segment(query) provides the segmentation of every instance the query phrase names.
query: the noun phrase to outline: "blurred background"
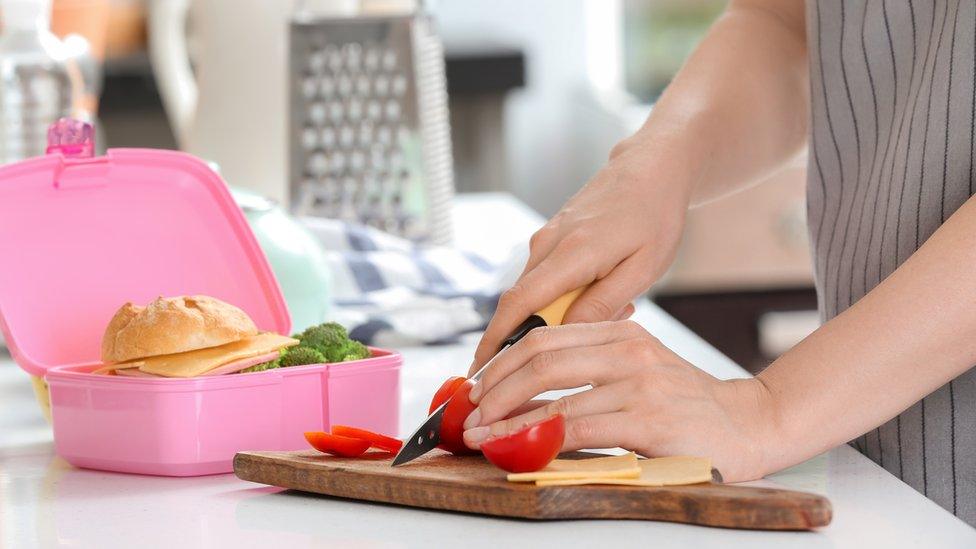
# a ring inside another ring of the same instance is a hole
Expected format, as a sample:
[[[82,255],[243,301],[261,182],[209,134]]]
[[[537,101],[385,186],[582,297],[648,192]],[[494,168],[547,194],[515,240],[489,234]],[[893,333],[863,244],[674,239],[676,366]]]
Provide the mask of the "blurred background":
[[[423,2],[382,0],[6,0],[2,1],[4,72],[2,110],[4,163],[44,152],[41,129],[59,115],[72,115],[94,124],[96,147],[146,147],[185,150],[211,162],[234,189],[252,224],[271,204],[294,216],[350,220],[416,242],[450,245],[453,236],[442,212],[454,195],[505,192],[544,216],[551,215],[602,166],[612,145],[640,127],[657,98],[725,4],[716,0],[447,0]],[[650,298],[742,365],[756,372],[818,324],[804,217],[804,160],[793,167],[746,192],[692,211],[678,259]],[[13,38],[15,31],[38,39]]]

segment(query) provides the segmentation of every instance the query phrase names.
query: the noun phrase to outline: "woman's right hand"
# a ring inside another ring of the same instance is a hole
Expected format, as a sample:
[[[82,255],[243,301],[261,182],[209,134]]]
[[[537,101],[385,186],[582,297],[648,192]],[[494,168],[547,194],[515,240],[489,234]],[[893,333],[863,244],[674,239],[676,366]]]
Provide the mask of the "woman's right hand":
[[[609,162],[543,227],[531,237],[529,261],[516,283],[501,296],[498,307],[478,347],[469,375],[473,374],[497,352],[502,340],[524,320],[566,292],[593,283],[567,311],[564,323],[605,321],[626,318],[633,312],[632,300],[645,291],[662,275],[673,259],[682,232],[690,194],[688,171],[679,154],[668,154],[633,137],[615,147]]]

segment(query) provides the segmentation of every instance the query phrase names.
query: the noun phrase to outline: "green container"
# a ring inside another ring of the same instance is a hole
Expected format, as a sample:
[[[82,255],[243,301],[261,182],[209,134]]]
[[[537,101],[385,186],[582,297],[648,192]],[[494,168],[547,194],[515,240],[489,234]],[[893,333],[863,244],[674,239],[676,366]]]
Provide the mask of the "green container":
[[[269,262],[283,293],[291,315],[293,333],[326,320],[332,304],[332,277],[322,249],[311,233],[273,201],[257,194],[240,189],[232,189],[232,194],[244,213],[255,235]]]

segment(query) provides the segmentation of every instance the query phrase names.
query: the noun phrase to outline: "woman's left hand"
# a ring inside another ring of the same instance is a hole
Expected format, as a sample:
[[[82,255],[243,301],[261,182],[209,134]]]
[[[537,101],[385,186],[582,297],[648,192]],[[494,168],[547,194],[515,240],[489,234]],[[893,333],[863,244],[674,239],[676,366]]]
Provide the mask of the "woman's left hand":
[[[764,474],[764,454],[775,415],[770,408],[768,393],[762,383],[754,379],[721,381],[700,370],[673,353],[639,325],[627,320],[585,324],[573,324],[532,330],[525,338],[492,359],[486,372],[469,394],[476,407],[465,423],[464,442],[474,449],[489,435],[502,435],[559,412],[566,418],[566,435],[563,451],[585,448],[623,447],[649,457],[677,455],[709,456],[726,481],[740,481],[758,478]],[[511,413],[524,411],[527,402],[546,391],[580,387],[590,385],[590,389],[543,404],[530,411],[508,418]]]

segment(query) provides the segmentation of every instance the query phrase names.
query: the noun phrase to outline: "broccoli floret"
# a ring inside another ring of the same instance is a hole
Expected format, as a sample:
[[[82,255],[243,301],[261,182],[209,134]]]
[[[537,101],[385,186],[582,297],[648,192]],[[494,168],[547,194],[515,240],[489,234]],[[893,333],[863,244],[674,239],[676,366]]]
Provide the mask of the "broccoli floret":
[[[369,357],[370,353],[367,347],[359,342],[348,338],[348,333],[344,327],[333,322],[310,327],[294,337],[300,341],[299,345],[281,350],[279,357],[274,360],[255,365],[239,372],[246,373],[258,372],[281,367],[285,367],[356,360]]]
[[[287,367],[322,363],[326,362],[326,357],[319,351],[309,347],[300,346],[291,348],[280,358],[280,367]]]
[[[273,360],[258,364],[245,369],[238,372],[239,373],[246,373],[259,372],[272,369],[278,368],[281,364],[280,364],[282,357],[280,356]]]
[[[330,322],[309,327],[298,337],[303,347],[308,347],[317,350],[328,358],[331,350],[341,346],[348,341],[348,334],[345,328],[339,324],[334,322]]]
[[[340,361],[344,361],[357,360],[367,358],[370,356],[370,350],[363,344],[354,340],[348,340],[348,344],[344,346],[342,351],[343,355]]]
[[[331,363],[366,358],[370,356],[369,350],[360,342],[349,339],[347,330],[340,324],[333,322],[330,322],[310,327],[296,337],[300,340],[300,345],[292,350],[306,348],[312,349],[320,353],[324,360],[318,361]]]
[[[368,349],[361,343],[352,339],[347,339],[339,344],[328,347],[324,355],[328,362],[341,362],[351,360],[356,360],[368,357],[369,353]]]

